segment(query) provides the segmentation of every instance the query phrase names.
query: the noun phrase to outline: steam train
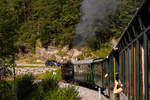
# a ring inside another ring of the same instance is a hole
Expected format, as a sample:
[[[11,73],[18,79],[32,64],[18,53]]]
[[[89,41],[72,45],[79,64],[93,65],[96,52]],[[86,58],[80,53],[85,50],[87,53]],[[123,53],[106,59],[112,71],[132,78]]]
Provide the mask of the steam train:
[[[120,98],[120,100],[146,100],[150,100],[150,3],[148,0],[144,0],[144,1],[141,6],[138,10],[126,29],[121,36],[118,43],[117,44],[112,50],[109,54],[107,58],[100,58],[88,60],[82,60],[70,63],[70,65],[65,65],[65,63],[62,67],[62,75],[63,79],[68,80],[73,80],[83,82],[92,85],[97,86],[104,89],[105,93],[111,100],[115,100],[118,98]],[[119,73],[119,78],[123,84],[125,86],[124,87],[122,95],[116,96],[112,94],[112,92],[114,85],[114,81],[116,77],[115,73]],[[123,99],[121,99],[123,97],[122,96],[127,97]]]

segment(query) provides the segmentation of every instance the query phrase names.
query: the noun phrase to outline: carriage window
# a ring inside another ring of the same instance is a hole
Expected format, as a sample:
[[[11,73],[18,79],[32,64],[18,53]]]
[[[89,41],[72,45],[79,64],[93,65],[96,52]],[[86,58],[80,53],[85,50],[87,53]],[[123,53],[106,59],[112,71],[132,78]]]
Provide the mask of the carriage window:
[[[94,75],[95,73],[94,80],[95,84],[101,87],[102,87],[102,67],[101,63],[97,63],[93,65],[94,67]]]

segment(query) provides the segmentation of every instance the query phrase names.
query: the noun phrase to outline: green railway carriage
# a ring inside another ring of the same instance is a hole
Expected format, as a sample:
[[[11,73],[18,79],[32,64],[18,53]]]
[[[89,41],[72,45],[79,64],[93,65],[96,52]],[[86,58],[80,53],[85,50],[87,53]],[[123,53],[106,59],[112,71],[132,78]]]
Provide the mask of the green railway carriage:
[[[96,81],[96,84],[100,83],[100,80],[99,79],[95,79],[101,77],[100,73],[99,75],[98,72],[95,71],[95,68],[97,68],[97,70],[102,71],[101,67],[103,66],[101,65],[100,65],[96,67],[93,66],[95,62],[96,63],[100,62],[104,59],[100,59],[94,60],[95,59],[92,59],[88,60],[81,60],[73,62],[74,68],[74,80],[90,84],[95,84]]]
[[[93,72],[91,64],[92,60],[82,60],[74,62],[73,61],[74,69],[74,80],[87,83],[93,84],[94,82],[94,78],[92,74],[94,74],[91,72]]]
[[[150,55],[150,3],[146,0],[145,0],[141,6],[137,11],[135,15],[122,35],[116,47],[114,48],[117,50],[113,50],[111,54],[113,55],[113,63],[114,73],[117,72],[119,73],[120,78],[123,83],[125,87],[123,92],[126,99],[124,100],[150,100]]]
[[[107,59],[97,58],[98,59],[82,60],[74,62],[73,61],[74,69],[74,80],[77,81],[85,83],[96,87],[100,87],[104,93],[104,95],[108,96],[109,98],[110,94],[110,87],[109,74],[108,76],[109,72],[109,66],[108,61]]]

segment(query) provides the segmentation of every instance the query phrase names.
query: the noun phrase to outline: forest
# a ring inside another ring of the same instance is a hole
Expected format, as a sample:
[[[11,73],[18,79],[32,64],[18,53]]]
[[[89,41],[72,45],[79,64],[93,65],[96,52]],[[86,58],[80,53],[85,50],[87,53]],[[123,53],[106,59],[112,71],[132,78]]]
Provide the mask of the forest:
[[[22,48],[27,48],[32,52],[34,53],[35,48],[36,44],[36,40],[40,40],[42,44],[43,47],[46,48],[50,45],[57,46],[61,46],[68,45],[71,47],[75,46],[74,45],[73,41],[78,37],[79,37],[76,33],[76,25],[80,22],[82,14],[80,12],[81,2],[83,1],[79,0],[64,0],[66,1],[58,0],[1,0],[0,3],[0,56],[5,55],[5,56],[10,55],[14,52],[18,52],[18,48],[24,49]],[[89,47],[93,49],[100,49],[100,45],[104,43],[108,42],[109,39],[114,38],[119,38],[119,37],[123,31],[127,26],[129,22],[132,18],[136,10],[140,3],[140,1],[134,0],[115,0],[120,2],[115,10],[115,11],[107,13],[108,20],[107,24],[103,24],[103,22],[99,20],[97,25],[94,26],[96,36],[93,40],[92,44],[89,44]],[[89,43],[87,38],[85,42]]]

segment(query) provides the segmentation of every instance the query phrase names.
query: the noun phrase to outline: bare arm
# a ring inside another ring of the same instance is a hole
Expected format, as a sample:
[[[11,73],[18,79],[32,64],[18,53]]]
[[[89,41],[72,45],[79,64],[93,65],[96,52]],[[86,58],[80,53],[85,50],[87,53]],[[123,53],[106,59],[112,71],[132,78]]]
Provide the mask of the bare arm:
[[[122,88],[117,89],[117,85],[119,84],[115,79],[115,84],[113,93],[116,94],[118,94],[124,91],[123,90]]]

